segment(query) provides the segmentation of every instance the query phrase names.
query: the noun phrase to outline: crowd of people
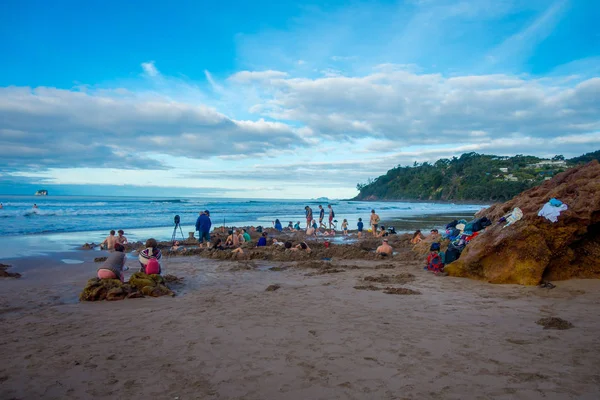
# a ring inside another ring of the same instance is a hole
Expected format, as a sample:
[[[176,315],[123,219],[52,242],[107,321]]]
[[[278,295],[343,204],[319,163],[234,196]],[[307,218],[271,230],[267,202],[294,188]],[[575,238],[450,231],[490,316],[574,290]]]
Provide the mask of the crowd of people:
[[[215,237],[211,245],[211,232],[212,224],[209,210],[200,211],[194,228],[198,233],[199,247],[204,247],[216,250],[230,250],[235,253],[243,254],[245,249],[272,246],[279,246],[290,251],[312,251],[306,240],[295,244],[291,240],[283,241],[273,237],[270,241],[268,232],[261,227],[239,228],[232,228],[226,236],[223,226],[221,234],[213,231]],[[331,205],[327,206],[328,217],[325,221],[325,208],[319,204],[318,223],[313,217],[313,211],[309,206],[305,206],[306,228],[302,229],[299,221],[294,224],[291,220],[285,229],[278,218],[273,223],[273,228],[278,232],[290,231],[292,232],[305,231],[307,237],[331,237],[336,235],[337,223],[335,219],[335,213]],[[123,272],[125,268],[125,245],[129,243],[122,230],[111,230],[109,234],[100,245],[100,249],[105,249],[111,252],[104,264],[98,269],[98,277],[102,279],[123,279]],[[160,274],[162,270],[160,263],[162,256],[161,252],[155,239],[151,238],[146,241],[144,249],[139,252],[138,258],[140,265],[140,271],[149,274]],[[380,224],[381,220],[375,210],[371,210],[369,221],[371,236],[382,239],[382,243],[376,248],[376,253],[384,257],[393,255],[393,249],[388,240],[389,233],[395,233],[392,228],[387,229]],[[366,230],[362,218],[358,218],[357,227],[357,237],[361,238]],[[416,230],[411,240],[411,244],[418,244],[424,238],[420,230]],[[340,228],[342,235],[349,235],[349,222],[344,218]],[[170,250],[175,252],[185,248],[178,241],[174,241]],[[433,266],[437,260],[433,249],[427,264]],[[260,236],[254,245],[249,232],[259,232]],[[432,229],[430,234],[434,240],[440,236],[437,229]],[[325,245],[329,248],[330,241],[326,238]]]

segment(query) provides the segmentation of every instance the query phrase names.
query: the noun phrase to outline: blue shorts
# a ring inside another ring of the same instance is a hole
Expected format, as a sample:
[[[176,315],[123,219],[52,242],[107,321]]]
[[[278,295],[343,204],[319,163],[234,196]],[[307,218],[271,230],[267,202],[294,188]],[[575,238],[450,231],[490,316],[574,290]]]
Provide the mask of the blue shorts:
[[[200,236],[199,238],[199,242],[201,243],[205,240],[204,239],[208,242],[210,242],[210,233],[208,232],[199,232]]]

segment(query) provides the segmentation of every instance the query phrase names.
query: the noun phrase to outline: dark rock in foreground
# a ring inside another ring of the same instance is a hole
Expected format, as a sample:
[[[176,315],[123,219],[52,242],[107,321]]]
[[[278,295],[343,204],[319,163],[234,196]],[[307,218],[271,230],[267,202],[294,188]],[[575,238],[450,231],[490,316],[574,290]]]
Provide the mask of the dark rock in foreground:
[[[21,274],[17,273],[11,273],[6,271],[7,269],[11,267],[11,265],[0,264],[0,277],[16,278],[20,278],[21,276]]]

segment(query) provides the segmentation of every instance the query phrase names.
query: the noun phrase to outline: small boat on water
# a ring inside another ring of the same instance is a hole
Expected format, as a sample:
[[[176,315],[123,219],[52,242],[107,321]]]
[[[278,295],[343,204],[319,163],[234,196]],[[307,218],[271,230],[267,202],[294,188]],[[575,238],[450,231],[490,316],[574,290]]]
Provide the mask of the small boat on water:
[[[48,191],[46,190],[38,190],[37,192],[36,190],[35,196],[48,196]]]

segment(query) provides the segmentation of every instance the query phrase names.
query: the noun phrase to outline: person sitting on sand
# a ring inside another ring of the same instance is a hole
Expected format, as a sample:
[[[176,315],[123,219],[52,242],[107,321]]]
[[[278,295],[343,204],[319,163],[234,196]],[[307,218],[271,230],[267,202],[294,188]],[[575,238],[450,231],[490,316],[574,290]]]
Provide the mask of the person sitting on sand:
[[[116,243],[117,243],[117,239],[115,236],[115,231],[111,229],[110,233],[100,245],[101,249],[105,248],[111,251],[113,250]]]
[[[307,242],[302,242],[289,250],[296,251],[302,250],[307,252],[310,253],[311,251],[310,247],[305,243]]]
[[[235,234],[236,233],[232,230],[229,231],[229,235],[226,239],[225,243],[225,247],[229,247],[233,246],[233,239]]]
[[[148,274],[160,274],[161,272],[160,262],[162,254],[158,246],[157,241],[153,238],[151,238],[146,241],[145,245],[145,249],[141,251],[138,258],[141,266],[141,272]]]
[[[359,218],[358,221],[357,226],[358,232],[358,236],[359,240],[361,238],[364,227],[364,223],[362,222],[362,218]]]
[[[274,228],[278,231],[283,231],[283,228],[281,223],[279,219],[277,219],[273,222]]]
[[[179,241],[175,241],[173,245],[169,250],[173,252],[181,250],[185,250],[185,247],[181,246]]]
[[[391,256],[393,253],[393,248],[389,245],[388,240],[389,239],[383,239],[383,241],[381,245],[376,249],[376,253],[385,256]]]
[[[413,238],[411,240],[411,244],[416,244],[420,243],[423,239],[422,235],[420,230],[418,230],[413,234]]]
[[[294,229],[293,222],[291,221],[289,221],[289,223],[287,227],[288,230],[293,231]]]
[[[344,219],[341,226],[343,236],[344,235],[348,235],[348,223],[347,219]]]
[[[432,229],[429,236],[431,240],[439,240],[440,236],[439,231],[436,229]]]
[[[381,227],[380,225],[380,229],[377,235],[377,237],[383,237],[388,236],[388,234],[385,228],[386,227],[382,225]]]
[[[267,232],[263,232],[261,237],[259,239],[256,247],[263,247],[267,246],[267,236],[268,236]]]
[[[242,234],[245,242],[251,242],[251,238],[250,234],[245,230],[247,229],[242,229]]]
[[[237,246],[241,246],[244,242],[245,244],[245,239],[243,235],[241,230],[237,229],[239,230],[236,230],[237,238]],[[234,241],[234,246],[235,244],[235,239]]]
[[[123,271],[127,269],[125,265],[126,256],[124,252],[125,249],[123,245],[117,243],[114,247],[114,252],[109,255],[97,272],[98,278],[103,279],[119,279],[124,283],[124,276]]]
[[[294,230],[296,231],[300,231],[301,230],[300,225],[300,221],[298,221],[294,226]]]
[[[306,231],[306,235],[309,236],[316,236],[317,232],[317,230],[311,226],[309,226]]]
[[[224,250],[223,243],[221,238],[217,238],[212,247],[212,249],[219,250]]]
[[[124,231],[123,230],[119,230],[117,231],[118,235],[116,239],[119,244],[124,245],[128,244],[128,240],[127,239],[124,235]]]

